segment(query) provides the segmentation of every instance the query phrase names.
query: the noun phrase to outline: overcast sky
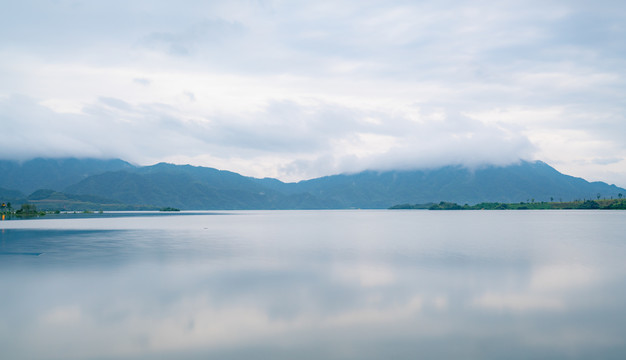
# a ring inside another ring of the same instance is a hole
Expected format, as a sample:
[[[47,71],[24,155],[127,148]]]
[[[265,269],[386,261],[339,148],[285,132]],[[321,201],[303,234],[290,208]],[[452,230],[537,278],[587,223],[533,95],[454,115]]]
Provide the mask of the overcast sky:
[[[620,1],[456,1],[265,1],[261,0],[239,1],[24,1],[0,0],[0,158],[21,159],[36,157],[117,157],[146,166],[160,161],[216,167],[258,177],[275,177],[288,181],[366,169],[398,169],[460,164],[472,167],[487,164],[503,165],[523,159],[544,161],[564,173],[626,186],[626,2]]]

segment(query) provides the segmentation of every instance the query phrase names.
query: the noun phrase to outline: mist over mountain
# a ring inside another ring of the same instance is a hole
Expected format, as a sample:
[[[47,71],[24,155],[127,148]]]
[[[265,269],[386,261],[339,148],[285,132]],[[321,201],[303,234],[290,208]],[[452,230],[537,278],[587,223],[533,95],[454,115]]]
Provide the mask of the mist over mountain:
[[[402,203],[424,203],[445,201],[472,204],[484,202],[568,201],[577,199],[614,198],[626,193],[626,189],[600,182],[589,182],[584,179],[562,174],[544,162],[522,162],[505,166],[487,166],[471,169],[460,166],[450,166],[419,170],[369,171],[328,176],[294,183],[287,183],[271,178],[259,179],[212,168],[162,163],[150,166],[138,167],[121,160],[67,159],[36,159],[22,164],[4,161],[0,163],[2,174],[0,185],[0,197],[15,199],[23,198],[50,206],[66,206],[72,201],[92,207],[107,203],[106,209],[176,207],[182,209],[334,209],[357,208],[385,208]]]
[[[21,201],[25,201],[26,197],[22,192],[15,190],[11,190],[3,188],[0,187],[0,203],[14,202],[16,203]]]
[[[153,205],[157,207],[171,206],[186,209],[264,209],[329,208],[328,204],[321,203],[308,194],[287,194],[267,187],[251,178],[232,172],[203,167],[161,163],[151,166],[105,173],[92,176],[66,188],[65,192],[79,194],[90,194],[109,198],[131,204]]]
[[[461,166],[448,166],[425,170],[387,171],[383,172],[366,171],[350,175],[337,175],[304,181],[294,184],[283,184],[262,180],[266,184],[277,190],[287,192],[306,192],[345,207],[370,208],[385,208],[390,203],[424,203],[445,201],[472,204],[483,202],[508,202],[589,199],[595,198],[599,195],[603,197],[617,197],[619,193],[623,193],[623,189],[601,182],[588,182],[583,179],[562,174],[543,162],[522,162],[506,166],[488,166],[472,170]]]
[[[60,191],[69,185],[73,184],[92,175],[102,173],[102,172],[133,168],[134,166],[127,162],[119,159],[110,159],[106,160],[96,159],[58,158],[52,159],[36,158],[31,160],[23,162],[4,160],[0,160],[0,187],[16,190],[24,193],[29,194],[38,189],[51,189]]]

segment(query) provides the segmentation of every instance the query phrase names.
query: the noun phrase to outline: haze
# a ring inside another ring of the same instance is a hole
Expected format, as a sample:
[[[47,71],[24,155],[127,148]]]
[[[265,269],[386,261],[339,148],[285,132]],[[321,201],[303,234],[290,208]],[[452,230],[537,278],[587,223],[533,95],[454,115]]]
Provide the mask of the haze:
[[[626,3],[619,1],[340,1],[105,1],[1,1],[3,16],[0,25],[0,158],[22,160],[34,157],[117,157],[143,165],[164,161],[215,167],[258,177],[275,177],[288,181],[366,169],[416,168],[455,164],[475,166],[539,159],[569,174],[626,186]]]

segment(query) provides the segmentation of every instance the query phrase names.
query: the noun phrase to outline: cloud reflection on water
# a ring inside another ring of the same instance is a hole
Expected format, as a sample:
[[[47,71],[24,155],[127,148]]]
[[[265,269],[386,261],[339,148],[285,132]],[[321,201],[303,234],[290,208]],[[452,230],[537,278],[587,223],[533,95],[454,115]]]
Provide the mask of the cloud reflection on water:
[[[607,356],[624,354],[626,343],[619,335],[624,329],[622,303],[626,294],[613,286],[624,283],[626,275],[618,260],[625,250],[609,243],[591,245],[573,238],[554,247],[566,246],[568,256],[575,252],[579,263],[562,261],[558,251],[541,256],[533,255],[545,239],[513,238],[497,243],[494,219],[481,219],[477,213],[454,216],[460,229],[476,229],[483,237],[459,237],[459,229],[442,228],[435,234],[415,234],[415,228],[426,229],[434,214],[418,213],[326,213],[319,215],[295,214],[251,215],[211,219],[208,234],[203,218],[173,218],[199,230],[184,230],[180,223],[170,231],[145,229],[108,232],[61,231],[52,235],[8,228],[2,235],[2,250],[18,250],[27,245],[36,249],[52,245],[64,248],[74,260],[66,263],[61,253],[19,261],[9,257],[0,267],[0,285],[7,290],[0,299],[0,346],[10,358],[70,359],[165,358],[337,358],[375,359],[395,354],[395,358],[415,358],[417,353],[426,358],[537,358],[577,358],[594,353]],[[296,238],[292,235],[313,232],[319,219],[306,226],[308,216],[339,218],[345,225]],[[504,227],[522,226],[532,220],[531,212],[499,219]],[[357,228],[373,214],[380,218],[367,232],[355,231],[359,238],[344,238],[351,227]],[[267,221],[268,217],[293,217],[286,223]],[[94,250],[89,241],[99,238],[106,243]],[[176,248],[164,240],[183,237]],[[237,222],[246,228],[221,232]],[[553,214],[553,227],[564,220]],[[510,248],[521,249],[513,259]],[[388,232],[383,241],[376,237]],[[115,247],[128,247],[124,253]],[[97,257],[104,250],[109,256]]]

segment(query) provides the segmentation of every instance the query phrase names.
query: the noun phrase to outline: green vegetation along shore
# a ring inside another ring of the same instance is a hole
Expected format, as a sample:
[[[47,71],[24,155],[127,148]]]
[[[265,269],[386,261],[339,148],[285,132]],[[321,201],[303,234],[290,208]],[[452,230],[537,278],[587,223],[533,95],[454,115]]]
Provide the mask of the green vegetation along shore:
[[[0,203],[0,219],[4,220],[9,219],[13,217],[21,218],[28,217],[36,217],[45,215],[48,212],[42,211],[38,211],[35,205],[31,204],[22,204],[19,209],[13,209],[13,208],[10,202],[6,203]]]
[[[511,203],[485,202],[472,205],[465,204],[461,205],[451,202],[441,202],[437,204],[433,203],[421,204],[402,204],[393,206],[389,209],[417,209],[440,210],[553,210],[576,209],[592,209],[615,210],[626,210],[626,199],[618,199],[581,200],[566,202],[529,202]]]

